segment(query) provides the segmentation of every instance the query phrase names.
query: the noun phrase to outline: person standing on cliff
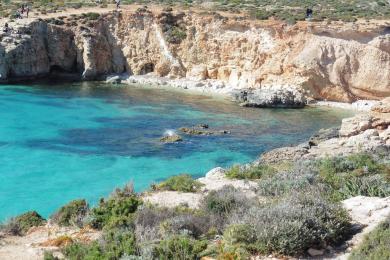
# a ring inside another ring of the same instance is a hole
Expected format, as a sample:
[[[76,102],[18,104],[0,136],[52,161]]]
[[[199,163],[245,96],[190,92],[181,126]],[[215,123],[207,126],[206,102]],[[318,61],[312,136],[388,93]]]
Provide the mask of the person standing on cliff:
[[[3,32],[8,33],[10,30],[8,23],[5,23],[4,27]]]
[[[116,2],[116,6],[118,10],[120,7],[120,0],[115,0]]]
[[[311,20],[313,16],[313,10],[311,8],[307,8],[306,13],[306,19]]]
[[[28,19],[30,9],[29,6],[26,6],[26,16]]]

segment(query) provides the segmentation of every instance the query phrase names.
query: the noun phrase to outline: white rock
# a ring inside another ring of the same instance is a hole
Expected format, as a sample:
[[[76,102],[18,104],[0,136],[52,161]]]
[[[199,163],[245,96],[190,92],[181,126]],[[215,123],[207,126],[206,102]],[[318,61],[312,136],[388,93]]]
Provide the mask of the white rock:
[[[225,169],[220,167],[217,167],[213,169],[206,173],[205,178],[210,179],[221,179],[225,178],[226,169],[225,171]]]
[[[319,256],[324,254],[324,250],[320,250],[312,248],[311,248],[307,251],[309,255],[313,257],[315,256]]]

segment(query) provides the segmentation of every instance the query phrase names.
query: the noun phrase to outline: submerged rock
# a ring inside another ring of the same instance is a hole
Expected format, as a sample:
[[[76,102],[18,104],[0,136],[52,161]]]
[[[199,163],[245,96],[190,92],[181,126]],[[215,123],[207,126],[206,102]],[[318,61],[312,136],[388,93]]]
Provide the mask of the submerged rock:
[[[178,135],[174,134],[176,135],[168,135],[161,138],[160,137],[160,142],[167,143],[174,143],[183,141],[182,137]]]
[[[191,135],[212,135],[213,133],[213,132],[201,129],[195,128],[182,127],[178,129],[180,130],[180,131],[186,134]]]
[[[195,127],[190,127],[192,128],[187,127],[183,127],[179,128],[180,131],[188,135],[219,135],[230,134],[230,131],[226,130],[220,130],[216,131],[210,130],[204,130],[209,128],[210,127],[206,124],[202,124]]]

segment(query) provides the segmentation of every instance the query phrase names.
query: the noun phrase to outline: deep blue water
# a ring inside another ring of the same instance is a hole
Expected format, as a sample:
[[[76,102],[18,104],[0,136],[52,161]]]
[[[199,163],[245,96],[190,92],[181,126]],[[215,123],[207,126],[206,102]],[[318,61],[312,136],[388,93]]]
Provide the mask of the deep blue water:
[[[130,181],[134,182],[136,190],[140,191],[147,188],[150,184],[180,173],[189,173],[195,176],[202,176],[210,169],[217,166],[228,166],[253,160],[262,152],[272,148],[298,143],[305,140],[318,129],[339,124],[342,118],[351,114],[343,110],[322,109],[280,110],[243,108],[228,101],[203,96],[191,95],[159,89],[137,88],[126,86],[110,87],[96,83],[71,83],[59,85],[44,84],[31,86],[11,85],[0,85],[0,221],[28,210],[36,210],[46,217],[56,209],[72,199],[85,198],[92,204],[96,203],[100,197],[106,196],[116,187],[121,186]],[[175,144],[160,144],[159,139],[166,130],[195,125],[201,123],[209,124],[212,129],[225,129],[231,131],[231,135],[217,136],[184,136],[184,142]]]

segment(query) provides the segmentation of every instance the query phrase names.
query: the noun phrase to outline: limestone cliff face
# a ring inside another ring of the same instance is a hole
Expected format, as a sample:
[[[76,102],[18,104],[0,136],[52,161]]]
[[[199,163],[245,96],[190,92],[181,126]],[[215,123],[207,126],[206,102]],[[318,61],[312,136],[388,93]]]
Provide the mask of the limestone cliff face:
[[[306,91],[307,95],[313,98],[349,102],[359,99],[379,99],[390,95],[390,32],[384,28],[365,30],[338,29],[318,24],[310,28],[304,23],[293,26],[287,26],[279,22],[260,23],[223,17],[219,15],[209,16],[192,13],[176,13],[172,12],[152,13],[144,9],[133,13],[127,12],[106,14],[88,26],[67,24],[59,26],[50,24],[44,21],[33,21],[17,27],[18,33],[2,34],[0,38],[0,68],[1,80],[47,75],[54,71],[74,72],[86,79],[95,79],[108,74],[125,72],[136,75],[151,73],[162,77],[217,81],[219,85],[227,89],[260,89],[274,87],[294,87]]]

